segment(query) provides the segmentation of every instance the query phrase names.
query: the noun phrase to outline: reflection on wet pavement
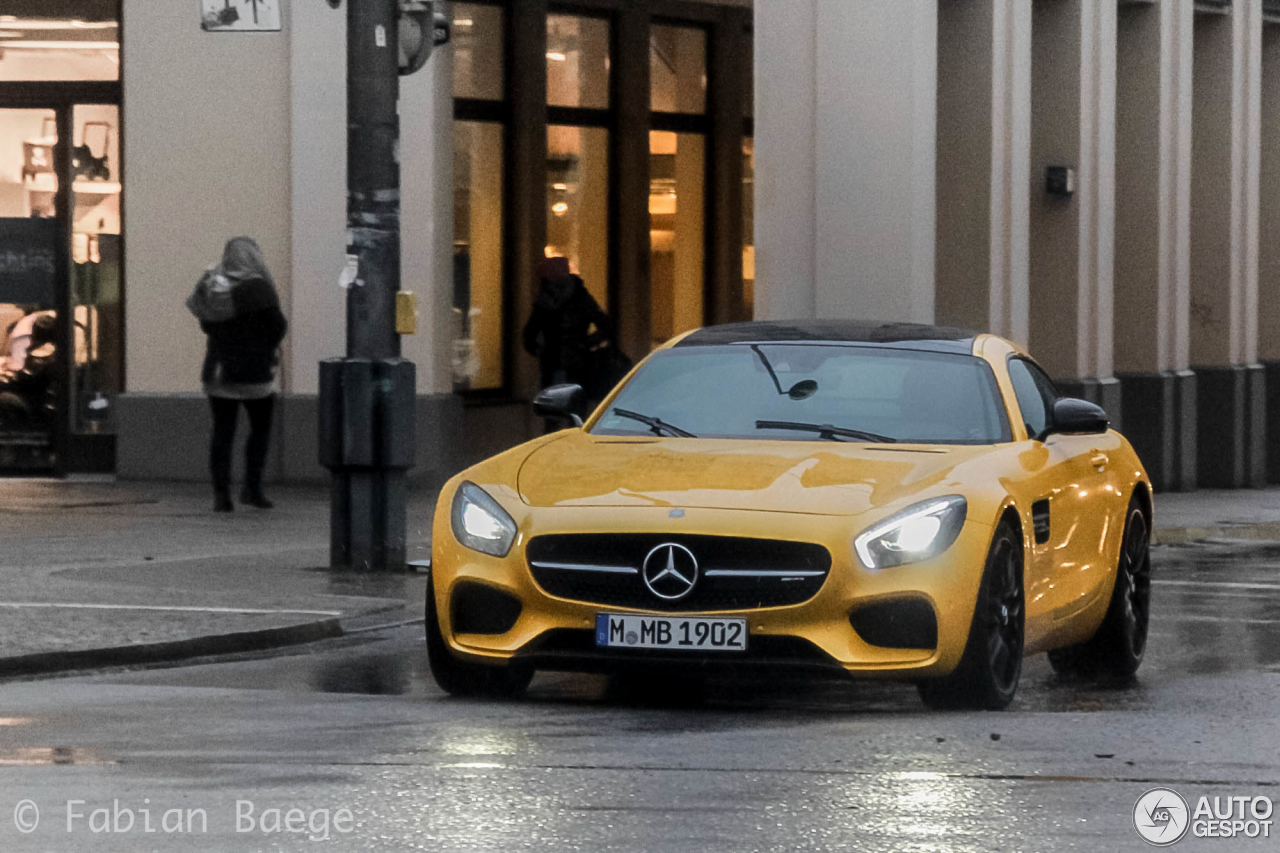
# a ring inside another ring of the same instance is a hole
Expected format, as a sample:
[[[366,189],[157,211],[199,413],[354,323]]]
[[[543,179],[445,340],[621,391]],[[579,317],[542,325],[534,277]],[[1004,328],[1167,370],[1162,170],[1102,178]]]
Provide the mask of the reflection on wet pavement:
[[[96,750],[91,748],[62,746],[48,747],[23,746],[14,748],[0,748],[0,766],[23,767],[66,765],[105,765],[117,763],[104,757]]]
[[[428,673],[421,624],[374,630],[293,649],[176,667],[7,684],[9,704],[0,720],[0,764],[70,764],[22,771],[23,794],[43,805],[78,798],[139,803],[163,790],[175,801],[209,808],[212,826],[244,797],[265,805],[353,809],[359,829],[334,849],[476,851],[608,850],[620,853],[704,853],[708,850],[925,851],[1051,850],[1078,853],[1145,849],[1133,827],[1132,804],[1151,786],[1169,785],[1184,795],[1273,795],[1280,787],[1280,683],[1274,673],[1280,654],[1280,546],[1215,542],[1155,549],[1152,631],[1147,657],[1137,678],[1117,683],[1056,677],[1043,654],[1027,660],[1017,701],[1006,713],[927,712],[909,683],[772,678],[737,681],[666,675],[613,677],[540,672],[524,701],[466,700],[443,697]],[[271,841],[234,835],[225,816],[221,836],[200,837],[187,851],[267,849]],[[0,851],[66,849],[55,821],[16,847],[0,834]],[[93,849],[133,853],[136,839],[101,837]],[[344,591],[400,580],[347,576],[334,581]],[[1209,847],[1189,837],[1178,849],[1258,849],[1228,842]],[[76,767],[109,756],[119,767]]]

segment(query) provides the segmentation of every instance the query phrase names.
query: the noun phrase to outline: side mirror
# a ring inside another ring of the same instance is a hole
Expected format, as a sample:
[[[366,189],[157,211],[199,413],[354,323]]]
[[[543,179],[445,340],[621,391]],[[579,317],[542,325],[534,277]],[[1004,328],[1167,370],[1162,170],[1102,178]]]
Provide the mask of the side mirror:
[[[583,388],[576,384],[557,384],[541,390],[535,397],[532,403],[533,412],[540,417],[570,419],[577,428],[583,425],[582,419],[577,413],[583,397]]]
[[[1052,414],[1052,422],[1042,437],[1055,433],[1072,434],[1101,434],[1108,430],[1110,422],[1105,410],[1092,402],[1075,398],[1062,398],[1055,401]]]

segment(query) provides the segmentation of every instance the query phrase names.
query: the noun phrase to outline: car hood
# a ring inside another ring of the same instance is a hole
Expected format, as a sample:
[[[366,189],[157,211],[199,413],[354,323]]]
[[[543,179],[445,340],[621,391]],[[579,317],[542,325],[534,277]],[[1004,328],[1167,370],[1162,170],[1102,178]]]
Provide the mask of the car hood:
[[[518,473],[518,490],[523,501],[532,506],[663,506],[791,512],[827,515],[856,515],[948,481],[955,466],[990,448],[966,446],[863,444],[829,442],[610,437],[567,430],[563,438],[538,446],[525,460]]]

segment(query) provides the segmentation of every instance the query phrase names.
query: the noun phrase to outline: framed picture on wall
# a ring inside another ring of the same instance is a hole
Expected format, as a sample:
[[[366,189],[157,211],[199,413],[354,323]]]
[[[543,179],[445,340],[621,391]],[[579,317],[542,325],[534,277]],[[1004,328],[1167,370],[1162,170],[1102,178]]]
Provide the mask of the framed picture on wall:
[[[207,32],[277,31],[281,29],[281,0],[200,0],[201,28]]]

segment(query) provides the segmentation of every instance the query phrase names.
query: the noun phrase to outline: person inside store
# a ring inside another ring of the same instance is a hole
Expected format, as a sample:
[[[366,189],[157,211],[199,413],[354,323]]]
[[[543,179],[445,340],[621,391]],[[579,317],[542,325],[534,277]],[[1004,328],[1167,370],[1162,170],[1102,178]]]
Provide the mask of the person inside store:
[[[600,307],[579,276],[572,273],[567,258],[553,257],[542,260],[538,272],[538,291],[530,317],[523,330],[523,344],[526,351],[539,360],[541,387],[564,383],[580,384],[585,390],[586,413],[602,399],[631,364],[617,347],[613,321]]]
[[[214,511],[227,513],[235,509],[230,496],[232,456],[239,408],[243,405],[250,423],[244,454],[244,481],[240,496],[241,503],[266,510],[274,505],[263,493],[262,482],[276,394],[279,348],[287,330],[287,321],[281,309],[277,289],[257,242],[248,237],[236,237],[226,243],[220,263],[206,270],[186,304],[208,338],[201,378],[204,392],[209,400],[213,423],[209,460],[214,492]]]
[[[29,315],[31,322],[23,326],[25,346],[20,360],[7,360],[7,366],[0,373],[0,427],[7,430],[38,429],[46,427],[53,419],[56,404],[54,385],[57,373],[56,354],[56,319],[53,312],[39,312]]]

